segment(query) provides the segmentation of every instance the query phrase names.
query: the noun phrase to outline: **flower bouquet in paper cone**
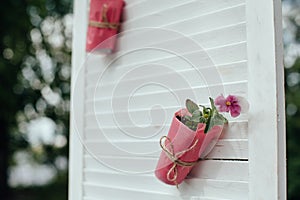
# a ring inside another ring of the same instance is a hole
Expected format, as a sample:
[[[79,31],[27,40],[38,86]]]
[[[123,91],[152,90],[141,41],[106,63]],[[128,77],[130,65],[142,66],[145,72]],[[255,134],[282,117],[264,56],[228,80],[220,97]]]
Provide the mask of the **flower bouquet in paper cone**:
[[[185,178],[191,170],[194,165],[202,158],[206,156],[213,148],[222,132],[223,126],[229,121],[218,111],[225,112],[229,112],[234,117],[238,116],[241,111],[240,101],[238,97],[230,95],[225,99],[221,94],[215,101],[210,97],[210,107],[206,107],[201,105],[199,106],[191,100],[186,100],[186,108],[178,111],[174,114],[170,128],[167,136],[163,136],[160,141],[160,145],[162,150],[155,172],[157,178],[165,183],[178,186]]]
[[[91,0],[90,3],[89,20],[87,33],[86,48],[87,51],[90,52],[92,51],[106,54],[112,52],[114,49],[116,41],[116,35],[119,29],[122,12],[123,7],[125,4],[123,0]]]

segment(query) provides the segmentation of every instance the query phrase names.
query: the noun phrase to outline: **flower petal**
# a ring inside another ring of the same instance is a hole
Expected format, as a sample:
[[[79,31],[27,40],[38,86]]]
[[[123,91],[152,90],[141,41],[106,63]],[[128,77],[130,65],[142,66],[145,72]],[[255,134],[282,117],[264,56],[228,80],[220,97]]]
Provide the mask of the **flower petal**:
[[[226,104],[226,100],[224,96],[222,95],[221,95],[217,97],[214,102],[215,102],[215,105],[219,108],[217,109],[221,112],[229,112],[229,108]]]
[[[226,100],[224,96],[222,95],[221,95],[217,97],[214,102],[215,102],[215,105],[226,105]]]
[[[218,109],[220,112],[229,112],[230,110],[228,106],[226,105],[224,106],[219,106]]]
[[[241,113],[245,113],[249,111],[249,104],[247,100],[243,97],[239,96],[237,96],[238,102],[241,108]]]
[[[237,104],[238,102],[238,98],[236,96],[232,95],[228,95],[226,99],[226,101],[228,101],[232,104]]]
[[[235,106],[231,106],[230,109],[230,113],[232,117],[238,117],[240,115],[241,111],[241,107],[240,106],[236,104]]]

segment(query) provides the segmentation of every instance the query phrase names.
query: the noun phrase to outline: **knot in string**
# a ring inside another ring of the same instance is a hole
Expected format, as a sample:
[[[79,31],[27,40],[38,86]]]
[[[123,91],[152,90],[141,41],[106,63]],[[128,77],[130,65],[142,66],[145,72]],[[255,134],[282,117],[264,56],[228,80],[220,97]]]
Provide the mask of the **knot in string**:
[[[184,150],[177,153],[174,152],[174,147],[172,143],[170,138],[166,136],[162,136],[160,140],[160,145],[162,149],[166,154],[168,158],[172,161],[173,165],[172,166],[169,170],[167,174],[167,180],[175,183],[177,188],[178,188],[178,185],[176,180],[178,175],[178,173],[177,166],[190,167],[194,166],[198,161],[198,160],[191,162],[183,161],[179,159],[183,154],[191,150],[197,145],[198,141],[198,140],[195,141],[192,146],[191,146],[187,149]],[[168,140],[170,149],[168,149],[165,143],[165,140]],[[172,171],[173,173],[173,178],[171,175]]]

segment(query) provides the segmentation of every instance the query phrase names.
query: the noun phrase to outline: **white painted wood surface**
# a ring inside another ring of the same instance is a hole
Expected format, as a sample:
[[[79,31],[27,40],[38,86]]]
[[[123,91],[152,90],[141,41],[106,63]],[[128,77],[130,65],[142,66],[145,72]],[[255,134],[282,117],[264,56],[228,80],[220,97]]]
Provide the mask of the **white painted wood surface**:
[[[126,0],[122,30],[125,33],[118,38],[118,51],[112,55],[104,56],[93,54],[88,55],[84,52],[87,20],[88,0],[75,0],[75,13],[73,55],[71,126],[70,147],[70,200],[127,199],[205,199],[209,200],[232,199],[285,199],[285,166],[284,159],[285,151],[283,97],[280,34],[278,23],[280,15],[275,20],[274,9],[278,10],[279,2],[251,0]],[[196,165],[179,189],[164,184],[155,178],[153,172],[161,149],[158,142],[161,136],[167,134],[173,113],[184,105],[184,98],[192,98],[202,104],[208,104],[208,96],[213,96],[220,91],[226,94],[237,94],[249,98],[251,106],[250,115],[243,113],[239,119],[229,118],[229,123],[215,147],[205,160]],[[183,80],[187,80],[188,84],[177,85],[176,80],[179,76]],[[273,99],[268,105],[262,104],[261,99]],[[262,129],[258,132],[257,123]],[[158,51],[158,49],[169,50],[173,51]],[[266,117],[263,120],[256,115]],[[266,74],[267,79],[259,74]],[[255,7],[262,4],[262,8]]]
[[[80,136],[84,131],[84,120],[80,117],[84,115],[84,104],[85,100],[84,95],[80,94],[85,90],[85,79],[82,66],[85,60],[85,43],[87,27],[86,24],[87,17],[84,13],[87,9],[88,1],[74,1],[74,20],[73,33],[72,60],[71,92],[70,125],[69,147],[70,152],[69,161],[69,190],[68,195],[70,200],[83,200],[83,192],[82,188],[83,178],[83,153],[84,155],[83,149],[82,140]]]
[[[283,78],[283,51],[281,27],[281,0],[259,2],[261,3],[259,7],[255,1],[247,0],[247,7],[248,19],[247,23],[248,43],[249,86],[249,99],[251,103],[249,129],[249,199],[286,199],[286,172],[285,141],[285,116],[284,107],[285,101],[283,93],[283,87],[284,83]],[[251,17],[254,12],[256,17]]]

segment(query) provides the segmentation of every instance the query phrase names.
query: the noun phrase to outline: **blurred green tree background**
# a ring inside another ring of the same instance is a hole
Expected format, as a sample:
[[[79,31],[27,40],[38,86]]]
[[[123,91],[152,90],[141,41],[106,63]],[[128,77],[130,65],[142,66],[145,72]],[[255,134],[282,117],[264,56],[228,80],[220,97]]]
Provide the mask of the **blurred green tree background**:
[[[53,200],[67,199],[68,169],[68,154],[69,108],[71,63],[72,17],[72,0],[10,0],[1,2],[0,11],[0,39],[0,77],[0,97],[1,101],[0,114],[0,199],[19,200]],[[288,184],[288,199],[300,199],[300,149],[298,145],[300,141],[300,53],[300,0],[283,0],[283,18],[285,57],[287,132]]]
[[[0,93],[1,104],[0,131],[0,199],[33,200],[37,199],[54,200],[67,199],[68,167],[69,98],[70,92],[72,21],[72,0],[11,0],[2,2],[0,8],[1,43],[0,72],[1,76]]]
[[[285,80],[286,102],[287,141],[287,164],[288,173],[287,171],[288,185],[288,199],[295,200],[300,198],[300,146],[299,148],[300,140],[300,93],[300,0],[285,0],[282,2],[283,20],[283,34],[284,48]]]

